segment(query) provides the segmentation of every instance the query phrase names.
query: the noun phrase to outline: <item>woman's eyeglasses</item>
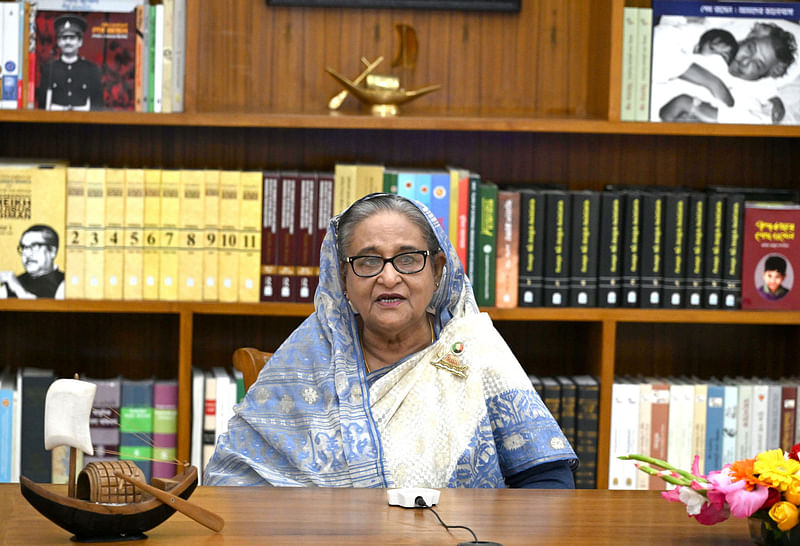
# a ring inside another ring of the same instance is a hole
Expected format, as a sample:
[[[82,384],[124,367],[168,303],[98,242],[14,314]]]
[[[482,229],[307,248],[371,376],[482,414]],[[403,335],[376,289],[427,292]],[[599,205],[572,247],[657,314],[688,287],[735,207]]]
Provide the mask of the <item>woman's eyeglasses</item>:
[[[379,275],[383,270],[387,262],[392,264],[397,272],[403,274],[412,274],[417,273],[424,269],[428,256],[432,254],[430,250],[417,250],[401,253],[389,258],[384,258],[380,256],[368,255],[354,256],[346,258],[346,262],[350,264],[355,275],[367,278]]]

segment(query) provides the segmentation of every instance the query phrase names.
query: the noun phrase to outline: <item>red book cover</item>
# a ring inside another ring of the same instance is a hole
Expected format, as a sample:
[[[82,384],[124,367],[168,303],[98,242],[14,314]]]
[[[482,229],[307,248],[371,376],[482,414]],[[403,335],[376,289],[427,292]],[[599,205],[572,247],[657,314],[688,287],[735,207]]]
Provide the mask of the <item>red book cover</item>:
[[[296,236],[295,214],[297,197],[298,173],[293,171],[281,171],[280,176],[278,197],[279,213],[278,219],[277,266],[278,278],[276,300],[286,302],[294,301],[295,294],[296,272],[295,252]]]
[[[51,110],[135,110],[136,38],[136,12],[86,12],[41,10],[36,12],[35,29],[36,42],[35,53],[35,73],[29,76],[36,82],[36,108]]]
[[[785,384],[781,386],[781,412],[780,435],[780,447],[788,452],[795,444],[796,440],[795,436],[796,418],[796,404],[797,386],[793,384]]]
[[[458,225],[456,249],[457,255],[466,269],[467,261],[468,232],[469,224],[469,176],[466,172],[465,175],[459,179],[458,190],[458,212],[457,217]]]
[[[263,204],[262,211],[261,264],[261,280],[260,301],[274,301],[277,297],[277,253],[278,231],[278,196],[279,174],[275,172],[263,172],[263,191],[262,196]]]
[[[316,227],[317,175],[312,172],[305,172],[298,175],[298,195],[295,212],[296,264],[295,302],[313,302],[314,293],[311,288],[314,269],[312,254],[316,251],[314,242]]]
[[[800,309],[800,286],[794,287],[796,267],[800,266],[800,243],[797,239],[797,229],[800,225],[800,205],[790,204],[775,204],[747,203],[745,207],[742,267],[742,309]]]
[[[333,215],[334,181],[334,174],[331,172],[317,172],[317,186],[316,229],[314,243],[314,250],[312,254],[312,264],[314,268],[311,286],[312,301],[317,288],[319,277],[319,268],[321,247],[327,232],[330,220]]]

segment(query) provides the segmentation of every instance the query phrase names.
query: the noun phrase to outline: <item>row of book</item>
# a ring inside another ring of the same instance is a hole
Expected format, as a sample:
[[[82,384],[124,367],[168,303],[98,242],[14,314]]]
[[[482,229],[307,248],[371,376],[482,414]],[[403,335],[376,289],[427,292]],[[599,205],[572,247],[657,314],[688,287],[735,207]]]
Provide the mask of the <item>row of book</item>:
[[[106,0],[99,2],[76,2],[68,0],[32,0],[1,2],[0,77],[2,81],[2,100],[0,106],[4,109],[87,110],[122,110],[159,113],[182,112],[184,97],[186,0],[164,0],[152,4],[144,0]],[[67,40],[71,32],[74,41]]]
[[[356,164],[337,164],[331,172],[80,167],[60,162],[0,162],[0,262],[3,270],[13,270],[21,257],[27,272],[16,276],[22,288],[7,282],[0,285],[0,296],[18,298],[27,286],[28,296],[78,299],[255,302],[312,302],[318,280],[319,250],[331,217],[363,195],[384,190],[426,203],[448,235],[471,280],[478,305],[486,307],[592,307],[800,309],[800,291],[793,291],[794,269],[800,262],[800,247],[793,237],[800,219],[797,191],[716,186],[704,191],[670,187],[608,185],[604,191],[566,189],[564,185],[496,185],[465,169],[406,169]],[[771,291],[764,289],[768,277],[781,280]],[[54,288],[63,277],[63,294]]]
[[[800,125],[800,65],[794,53],[800,36],[800,2],[721,1],[712,3],[693,0],[654,0],[651,7],[625,7],[623,14],[620,117],[624,121],[672,121]],[[762,45],[768,57],[755,68],[751,52],[760,36],[769,36],[770,42]]]
[[[82,379],[96,384],[97,389],[90,417],[90,432],[95,455],[89,456],[79,451],[78,470],[91,461],[125,459],[134,460],[148,480],[152,477],[169,478],[175,475],[176,466],[178,385],[176,380],[112,378],[86,378]],[[69,464],[69,449],[61,446],[49,452],[44,449],[44,405],[47,389],[56,378],[53,370],[30,367],[22,367],[15,371],[6,369],[0,379],[0,482],[17,482],[20,474],[40,483],[67,483]]]
[[[800,439],[800,420],[796,414],[800,400],[800,381],[797,377],[774,380],[755,377],[747,378],[699,379],[695,377],[616,377],[612,389],[608,489],[664,489],[661,479],[639,472],[632,461],[618,460],[618,456],[639,453],[667,461],[679,468],[690,469],[696,455],[699,459],[700,474],[721,469],[724,464],[750,458],[768,449],[783,449],[787,451]]]
[[[576,488],[591,489],[596,488],[599,398],[599,381],[593,375],[570,375],[540,376],[528,374],[534,388],[561,427],[564,434],[573,447],[581,463],[574,474]]]

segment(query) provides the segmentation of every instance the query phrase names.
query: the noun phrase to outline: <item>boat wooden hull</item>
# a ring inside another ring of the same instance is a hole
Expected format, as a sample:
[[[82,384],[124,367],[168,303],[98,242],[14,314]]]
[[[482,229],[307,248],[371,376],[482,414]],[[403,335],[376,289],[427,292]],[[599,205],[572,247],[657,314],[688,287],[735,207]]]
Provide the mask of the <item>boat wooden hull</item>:
[[[128,540],[144,538],[144,532],[162,523],[176,511],[172,508],[149,495],[140,502],[124,504],[99,503],[77,499],[56,493],[52,488],[44,487],[21,475],[20,480],[20,488],[23,495],[34,508],[51,521],[74,535],[73,539],[77,541],[101,541]],[[174,485],[166,490],[173,495],[188,499],[197,486],[197,468],[189,467],[173,478]]]

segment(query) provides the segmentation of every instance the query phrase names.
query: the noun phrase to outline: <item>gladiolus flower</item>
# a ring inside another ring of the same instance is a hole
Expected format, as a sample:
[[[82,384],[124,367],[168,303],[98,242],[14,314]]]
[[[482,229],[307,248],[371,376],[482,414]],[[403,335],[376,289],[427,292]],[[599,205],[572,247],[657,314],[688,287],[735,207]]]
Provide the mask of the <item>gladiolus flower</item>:
[[[679,495],[680,501],[686,505],[687,513],[692,516],[699,515],[703,506],[707,501],[707,498],[701,494],[688,487],[680,487]]]
[[[710,481],[714,486],[715,490],[725,495],[725,499],[730,507],[730,513],[738,518],[742,518],[750,516],[763,506],[768,497],[769,492],[768,488],[762,485],[758,485],[747,487],[747,482],[743,480],[736,480],[729,466],[726,466],[721,472],[711,472],[708,477]]]
[[[789,502],[782,501],[774,504],[770,510],[769,515],[777,524],[778,528],[782,531],[787,531],[795,527],[798,523],[798,507]]]

